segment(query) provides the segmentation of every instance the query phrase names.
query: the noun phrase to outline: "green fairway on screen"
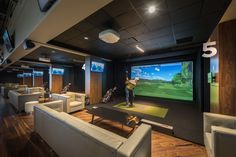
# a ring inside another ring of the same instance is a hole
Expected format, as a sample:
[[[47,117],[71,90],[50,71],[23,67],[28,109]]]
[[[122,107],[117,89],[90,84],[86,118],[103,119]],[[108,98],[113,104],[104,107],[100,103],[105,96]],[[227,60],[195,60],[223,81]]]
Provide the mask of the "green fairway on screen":
[[[186,62],[181,62],[162,64],[143,65],[137,66],[132,66],[131,69],[131,78],[139,77],[139,81],[134,91],[136,95],[153,97],[157,97],[171,99],[183,100],[192,101],[193,99],[193,62],[191,61],[184,61]]]

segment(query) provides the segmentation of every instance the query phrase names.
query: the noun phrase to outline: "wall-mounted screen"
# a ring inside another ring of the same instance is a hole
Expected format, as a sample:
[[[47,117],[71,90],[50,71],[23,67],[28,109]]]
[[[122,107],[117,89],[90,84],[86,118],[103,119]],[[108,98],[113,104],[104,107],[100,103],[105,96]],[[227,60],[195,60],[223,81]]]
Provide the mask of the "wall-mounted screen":
[[[17,74],[17,78],[23,78],[25,76],[22,74]]]
[[[23,73],[23,77],[32,77],[32,73]]]
[[[34,76],[37,77],[42,77],[43,75],[43,71],[33,71]]]
[[[91,66],[91,71],[94,72],[103,72],[104,70],[104,63],[103,63],[92,61]]]
[[[8,52],[11,52],[13,49],[14,48],[12,43],[11,39],[7,30],[5,30],[2,37],[4,42],[4,44]]]
[[[185,62],[181,62],[162,64],[143,65],[137,66],[132,66],[131,69],[131,78],[139,77],[139,81],[137,86],[135,89],[135,95],[154,97],[164,98],[169,99],[173,99],[191,101],[193,100],[193,62],[191,61],[183,61]]]
[[[52,75],[64,75],[64,69],[58,68],[52,68]]]
[[[38,0],[39,7],[42,12],[45,12],[50,9],[50,7],[57,1],[55,0]]]

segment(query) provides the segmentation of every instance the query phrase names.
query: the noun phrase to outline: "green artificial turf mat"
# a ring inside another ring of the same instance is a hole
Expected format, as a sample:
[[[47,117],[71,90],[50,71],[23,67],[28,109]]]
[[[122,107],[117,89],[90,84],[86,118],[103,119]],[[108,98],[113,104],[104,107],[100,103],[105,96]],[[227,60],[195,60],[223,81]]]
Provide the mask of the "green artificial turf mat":
[[[168,109],[163,107],[154,106],[146,105],[136,103],[135,102],[133,107],[128,107],[126,106],[126,102],[122,102],[122,103],[117,104],[113,106],[113,107],[125,110],[136,112],[149,115],[161,118],[165,118],[166,115],[168,111]]]

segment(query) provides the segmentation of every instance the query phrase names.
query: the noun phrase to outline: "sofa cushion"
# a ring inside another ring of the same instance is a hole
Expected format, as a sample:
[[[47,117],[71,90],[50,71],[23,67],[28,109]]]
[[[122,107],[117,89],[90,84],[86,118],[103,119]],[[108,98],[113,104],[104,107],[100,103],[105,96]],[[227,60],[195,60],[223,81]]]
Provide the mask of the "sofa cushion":
[[[205,138],[206,142],[205,140],[206,147],[210,148],[210,152],[212,149],[212,134],[207,132],[205,134],[206,140]]]
[[[73,101],[75,101],[75,94],[71,93],[67,93],[66,96],[69,96],[69,100],[72,102]]]
[[[82,102],[75,101],[71,101],[73,102],[70,102],[70,107],[76,107],[82,105]]]
[[[85,98],[85,94],[83,94],[79,93],[80,94],[76,93],[78,94],[75,94],[75,101],[79,101],[83,102],[84,100],[83,99]]]

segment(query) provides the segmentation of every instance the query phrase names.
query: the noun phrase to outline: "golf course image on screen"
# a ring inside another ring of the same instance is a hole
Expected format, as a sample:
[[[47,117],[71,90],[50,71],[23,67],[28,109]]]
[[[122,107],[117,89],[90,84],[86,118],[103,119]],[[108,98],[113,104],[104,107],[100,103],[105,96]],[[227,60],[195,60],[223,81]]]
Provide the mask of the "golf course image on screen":
[[[161,64],[144,65],[136,66],[132,66],[131,69],[131,78],[133,79],[138,76],[139,80],[138,85],[136,86],[134,91],[136,95],[154,97],[183,100],[190,101],[194,100],[193,99],[193,62],[191,61],[186,61],[182,62],[171,63]]]

